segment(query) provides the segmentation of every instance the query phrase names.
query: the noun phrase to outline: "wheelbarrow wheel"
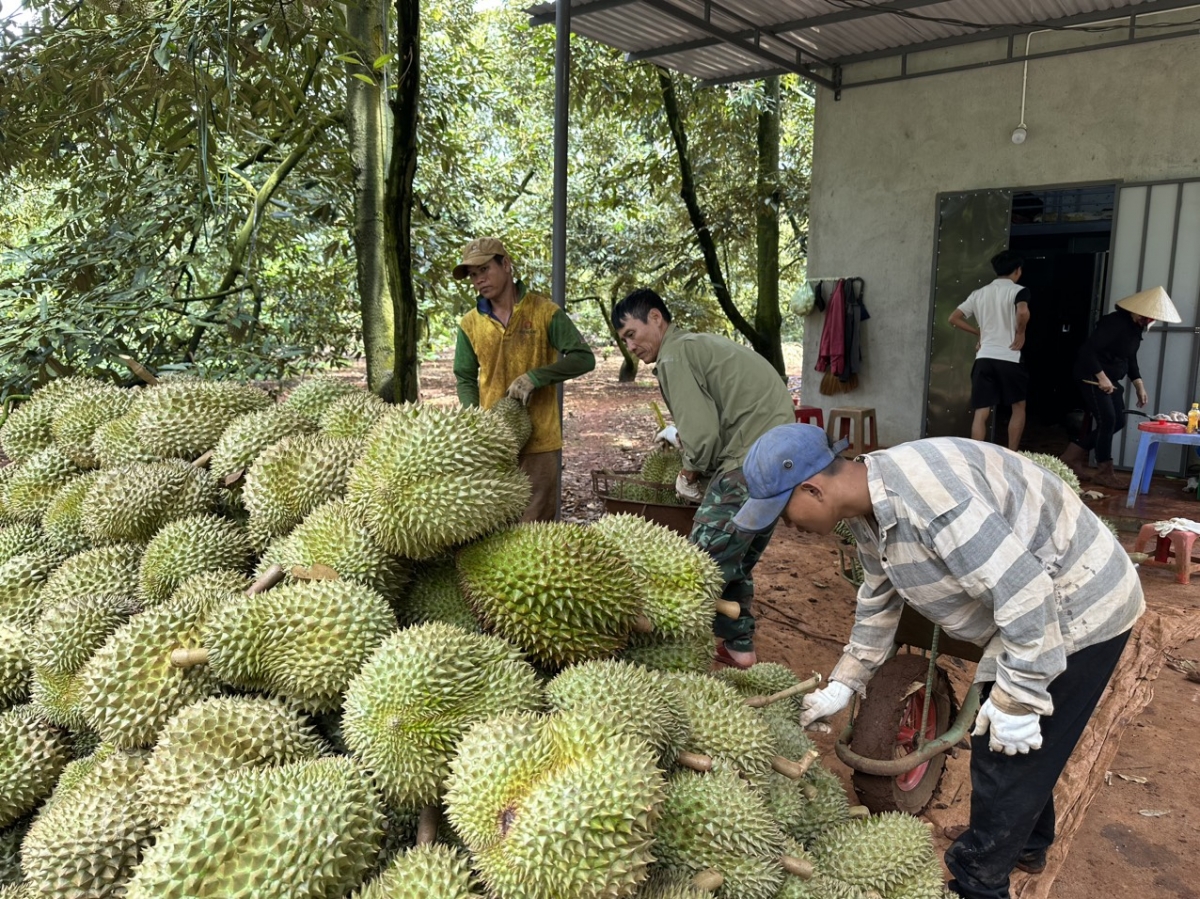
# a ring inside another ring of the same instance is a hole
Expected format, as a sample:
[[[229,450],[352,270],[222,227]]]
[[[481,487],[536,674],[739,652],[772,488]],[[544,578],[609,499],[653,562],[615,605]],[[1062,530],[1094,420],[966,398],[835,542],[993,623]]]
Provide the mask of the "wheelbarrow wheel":
[[[867,758],[886,760],[901,758],[916,750],[924,712],[929,660],[925,656],[905,654],[896,656],[884,663],[868,683],[865,697],[859,708],[850,745],[852,751]],[[852,780],[860,802],[873,812],[900,811],[917,815],[929,804],[945,768],[945,754],[941,753],[905,774],[891,778],[854,771]],[[954,713],[954,697],[948,676],[937,666],[933,682],[933,699],[925,729],[926,740],[942,735],[950,728]]]

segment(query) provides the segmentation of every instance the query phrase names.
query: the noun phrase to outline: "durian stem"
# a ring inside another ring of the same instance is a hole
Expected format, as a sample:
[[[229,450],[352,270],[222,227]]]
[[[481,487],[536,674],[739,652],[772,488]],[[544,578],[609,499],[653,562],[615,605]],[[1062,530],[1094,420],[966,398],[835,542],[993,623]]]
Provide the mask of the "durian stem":
[[[779,755],[775,755],[772,760],[772,769],[791,780],[798,780],[804,775],[804,771],[799,764]]]
[[[870,817],[870,810],[864,805],[856,805],[849,808],[848,812],[850,819],[860,819]]]
[[[753,708],[760,708],[797,695],[809,693],[817,688],[822,680],[821,675],[814,673],[813,677],[776,693],[766,696],[754,696],[747,699],[746,704]]]
[[[652,621],[644,615],[639,615],[634,619],[633,628],[633,632],[641,634],[649,634],[654,632],[654,626]]]
[[[192,462],[192,466],[199,469],[208,467],[215,451],[211,449]]]
[[[730,600],[718,599],[715,603],[715,609],[718,614],[731,619],[736,619],[740,617],[741,613],[741,607],[737,602]]]
[[[274,586],[282,580],[286,572],[281,565],[273,564],[248,588],[247,595],[253,595],[264,592]]]
[[[178,668],[192,668],[207,663],[208,659],[208,650],[204,648],[177,648],[170,653],[170,661],[172,666]]]
[[[791,856],[785,855],[781,857],[782,866],[790,874],[799,877],[804,880],[810,880],[814,875],[814,866],[809,860]]]
[[[819,796],[819,792],[813,784],[807,782],[801,785],[801,791],[807,800],[811,802],[816,800]]]
[[[439,830],[441,815],[439,807],[435,805],[429,805],[422,808],[418,820],[416,839],[416,846],[430,845],[435,842]]]
[[[159,382],[158,377],[141,363],[129,355],[119,354],[116,358],[127,366],[134,375],[147,384],[151,386],[156,386]]]
[[[715,893],[724,883],[723,875],[715,869],[710,868],[703,871],[694,876],[691,881],[692,887],[701,892]]]
[[[806,774],[813,764],[819,759],[820,755],[816,748],[808,750],[801,759],[797,762],[802,774]]]
[[[311,567],[293,566],[289,572],[294,580],[339,580],[340,576],[336,570],[329,566],[318,563],[314,563]]]
[[[241,468],[231,472],[225,476],[222,482],[224,487],[231,489],[241,484],[244,480],[246,472],[246,468]]]
[[[701,773],[706,773],[711,771],[713,767],[713,760],[711,756],[685,751],[680,751],[676,757],[676,761],[681,767]]]

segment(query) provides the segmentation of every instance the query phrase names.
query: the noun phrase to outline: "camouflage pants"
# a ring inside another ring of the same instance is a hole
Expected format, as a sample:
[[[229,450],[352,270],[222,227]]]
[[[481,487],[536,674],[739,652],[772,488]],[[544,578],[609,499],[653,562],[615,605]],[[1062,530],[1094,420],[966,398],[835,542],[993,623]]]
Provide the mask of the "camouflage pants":
[[[755,622],[752,612],[753,586],[752,571],[770,540],[774,528],[760,534],[749,534],[736,530],[732,519],[749,496],[743,472],[738,468],[725,473],[711,482],[695,515],[689,541],[707,552],[718,565],[724,583],[722,598],[737,602],[742,610],[736,620],[719,614],[714,615],[713,633],[725,641],[729,649],[737,651],[752,651]]]

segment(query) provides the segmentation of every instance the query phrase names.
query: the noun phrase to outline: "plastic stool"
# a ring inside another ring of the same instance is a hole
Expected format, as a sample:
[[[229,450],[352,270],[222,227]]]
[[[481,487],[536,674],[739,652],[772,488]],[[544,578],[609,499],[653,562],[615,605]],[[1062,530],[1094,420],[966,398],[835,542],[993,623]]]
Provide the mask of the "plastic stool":
[[[850,444],[847,451],[855,455],[878,449],[875,409],[871,407],[836,407],[831,410],[827,433],[831,439],[850,438]]]
[[[1177,583],[1186,585],[1190,583],[1190,574],[1200,572],[1200,565],[1192,564],[1192,555],[1197,536],[1193,531],[1173,529],[1167,536],[1160,536],[1152,523],[1141,527],[1134,545],[1133,552],[1145,552],[1154,540],[1154,556],[1141,564],[1153,568],[1171,568],[1175,570]]]
[[[825,426],[823,412],[819,407],[807,406],[798,406],[795,407],[795,416],[797,422],[814,424],[823,429]]]

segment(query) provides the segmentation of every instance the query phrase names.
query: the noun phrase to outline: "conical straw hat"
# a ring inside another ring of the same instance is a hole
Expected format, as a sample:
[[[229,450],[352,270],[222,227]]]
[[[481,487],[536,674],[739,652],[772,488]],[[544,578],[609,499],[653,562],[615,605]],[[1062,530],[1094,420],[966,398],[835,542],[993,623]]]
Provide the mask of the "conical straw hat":
[[[1160,286],[1140,292],[1117,301],[1116,306],[1137,315],[1141,315],[1154,320],[1175,323],[1181,322],[1181,318],[1165,289]]]

